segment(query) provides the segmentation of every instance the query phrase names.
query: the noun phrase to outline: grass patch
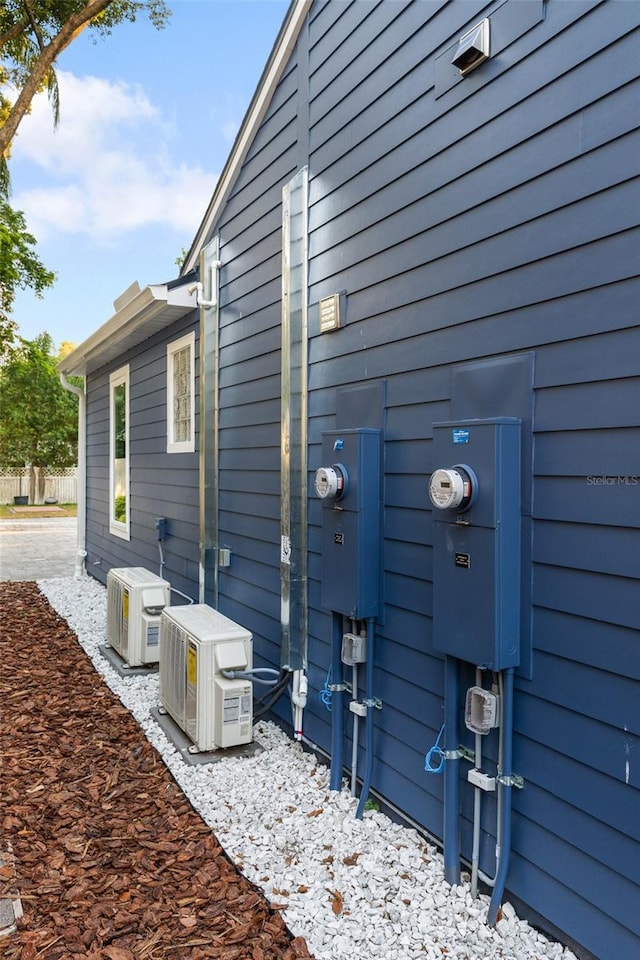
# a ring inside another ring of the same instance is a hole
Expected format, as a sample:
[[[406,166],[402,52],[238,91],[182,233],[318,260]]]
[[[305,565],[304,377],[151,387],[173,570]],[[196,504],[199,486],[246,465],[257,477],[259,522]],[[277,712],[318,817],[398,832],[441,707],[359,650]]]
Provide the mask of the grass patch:
[[[77,517],[77,504],[46,504],[17,508],[12,504],[0,504],[0,520],[5,520],[28,519],[31,517]]]

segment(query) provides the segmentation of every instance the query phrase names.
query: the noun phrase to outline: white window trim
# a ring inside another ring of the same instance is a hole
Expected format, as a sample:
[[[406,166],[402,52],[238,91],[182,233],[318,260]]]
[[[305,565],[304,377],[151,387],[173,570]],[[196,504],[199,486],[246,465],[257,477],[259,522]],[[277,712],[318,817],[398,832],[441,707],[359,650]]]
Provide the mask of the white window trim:
[[[192,332],[167,345],[167,401],[166,405],[167,425],[167,453],[195,453],[195,332]],[[173,396],[173,387],[174,383],[173,370],[173,355],[187,346],[190,346],[190,367],[189,371],[190,387],[190,437],[184,441],[174,441]]]
[[[109,374],[109,429],[110,433],[109,456],[109,530],[111,534],[130,541],[130,407],[129,364]],[[125,416],[126,420],[125,441],[125,479],[126,519],[124,523],[115,519],[113,513],[115,494],[115,435],[114,394],[115,388],[121,384],[125,384]]]

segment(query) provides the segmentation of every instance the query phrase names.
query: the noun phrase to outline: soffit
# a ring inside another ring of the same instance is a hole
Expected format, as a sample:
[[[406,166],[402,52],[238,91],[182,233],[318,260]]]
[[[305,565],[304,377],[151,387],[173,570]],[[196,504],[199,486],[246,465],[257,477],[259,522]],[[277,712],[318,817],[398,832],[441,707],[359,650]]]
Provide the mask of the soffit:
[[[195,290],[185,285],[170,287],[166,284],[152,285],[140,290],[136,283],[115,304],[117,308],[113,316],[57,364],[58,370],[65,375],[85,375],[117,359],[146,340],[196,309]],[[129,299],[125,298],[128,292],[132,294]]]

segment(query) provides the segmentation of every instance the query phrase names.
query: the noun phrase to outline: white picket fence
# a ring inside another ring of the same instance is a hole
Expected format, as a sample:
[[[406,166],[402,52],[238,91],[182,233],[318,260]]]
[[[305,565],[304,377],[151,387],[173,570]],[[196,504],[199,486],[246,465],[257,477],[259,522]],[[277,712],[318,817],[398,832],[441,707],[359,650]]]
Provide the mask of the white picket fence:
[[[71,467],[64,469],[53,469],[46,472],[45,478],[44,495],[40,502],[55,500],[59,503],[77,503],[77,467]],[[28,496],[30,485],[29,472],[25,471],[21,478],[19,472],[8,472],[0,473],[0,504],[14,504],[14,496]]]

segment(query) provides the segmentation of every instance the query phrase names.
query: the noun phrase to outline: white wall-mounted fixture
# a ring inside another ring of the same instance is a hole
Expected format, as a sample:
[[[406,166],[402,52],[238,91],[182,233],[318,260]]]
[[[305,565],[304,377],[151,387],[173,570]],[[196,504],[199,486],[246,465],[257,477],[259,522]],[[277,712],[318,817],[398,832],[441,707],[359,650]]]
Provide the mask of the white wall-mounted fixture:
[[[217,282],[216,271],[220,269],[221,263],[218,259],[210,263],[210,299],[205,299],[204,285],[200,280],[189,287],[189,295],[196,291],[196,306],[206,308],[215,307],[217,304]]]
[[[319,301],[319,320],[320,332],[323,333],[338,329],[340,326],[340,294],[334,294],[324,298]]]
[[[453,66],[457,67],[463,77],[487,59],[490,54],[490,28],[489,19],[486,18],[476,24],[459,39],[458,46],[451,62]]]
[[[465,704],[465,725],[472,732],[482,735],[488,734],[490,730],[499,725],[499,702],[496,694],[477,685],[467,689]]]

